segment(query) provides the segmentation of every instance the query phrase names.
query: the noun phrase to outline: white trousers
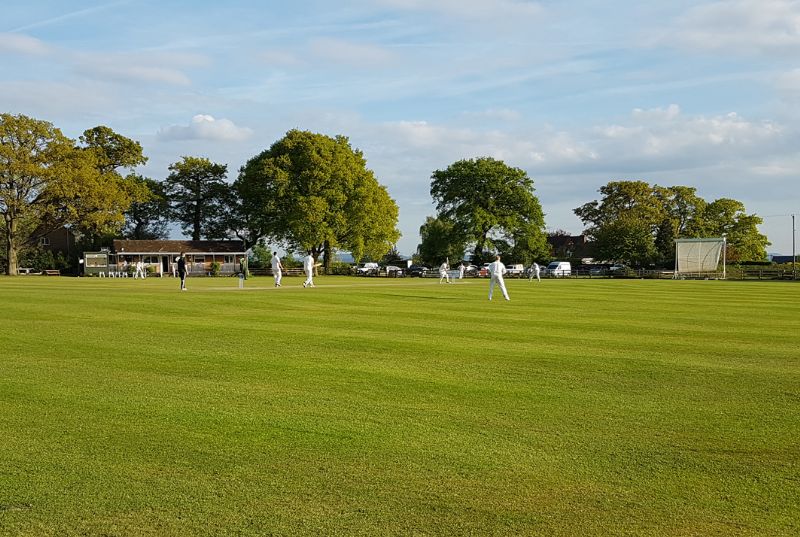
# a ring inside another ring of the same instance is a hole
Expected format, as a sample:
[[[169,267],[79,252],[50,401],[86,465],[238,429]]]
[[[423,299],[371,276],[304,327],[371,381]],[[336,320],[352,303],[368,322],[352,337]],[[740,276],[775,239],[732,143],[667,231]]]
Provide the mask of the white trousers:
[[[440,282],[438,283],[442,283],[443,280],[445,280],[449,283],[450,282],[449,275],[447,271],[440,271]]]
[[[304,282],[304,286],[307,286],[314,287],[313,280],[313,268],[312,270],[308,270],[306,271],[307,277],[306,281]]]
[[[490,281],[489,293],[488,297],[490,301],[492,298],[494,287],[497,284],[500,288],[505,299],[510,300],[505,286],[503,276],[491,276]]]
[[[280,287],[281,283],[282,275],[282,271],[279,269],[274,272],[275,285]]]

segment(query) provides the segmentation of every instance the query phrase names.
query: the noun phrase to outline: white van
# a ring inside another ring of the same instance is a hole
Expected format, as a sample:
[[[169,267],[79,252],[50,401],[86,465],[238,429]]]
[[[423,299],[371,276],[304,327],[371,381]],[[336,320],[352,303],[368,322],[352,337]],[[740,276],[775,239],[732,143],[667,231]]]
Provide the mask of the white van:
[[[549,276],[556,277],[562,277],[571,276],[571,266],[570,262],[564,262],[554,261],[549,264],[545,269],[544,274]]]
[[[510,264],[506,266],[506,271],[507,276],[512,277],[521,277],[524,273],[524,264]]]
[[[357,276],[377,276],[379,272],[379,267],[378,263],[372,262],[358,264],[355,270]]]

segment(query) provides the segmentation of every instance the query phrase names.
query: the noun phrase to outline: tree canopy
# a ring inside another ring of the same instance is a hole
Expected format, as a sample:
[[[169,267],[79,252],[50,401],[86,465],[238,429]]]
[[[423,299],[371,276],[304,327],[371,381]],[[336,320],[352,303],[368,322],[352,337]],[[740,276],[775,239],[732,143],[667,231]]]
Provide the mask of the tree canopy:
[[[575,209],[575,213],[587,226],[586,233],[595,240],[599,257],[608,260],[621,261],[636,265],[651,263],[669,263],[674,257],[674,239],[722,236],[727,235],[729,247],[728,258],[732,260],[758,260],[766,258],[767,238],[758,232],[757,225],[761,223],[759,216],[746,214],[744,206],[741,202],[722,198],[709,203],[697,195],[695,188],[684,186],[663,187],[640,181],[612,181],[599,189],[602,197]]]
[[[170,174],[164,182],[164,191],[170,204],[172,219],[179,223],[183,232],[190,235],[192,240],[211,239],[222,239],[228,236],[229,227],[228,216],[231,205],[231,187],[225,181],[227,174],[227,165],[214,163],[207,158],[184,156],[180,162],[169,165]]]
[[[19,249],[34,245],[39,238],[60,227],[71,226],[88,233],[99,233],[118,229],[123,221],[123,213],[135,198],[136,190],[129,187],[116,171],[117,167],[142,159],[140,148],[137,156],[114,159],[109,156],[108,147],[91,136],[84,140],[84,146],[79,146],[50,123],[22,115],[0,114],[0,215],[2,213],[8,274],[16,274]],[[108,138],[127,146],[126,138],[117,135],[105,127],[97,127]]]
[[[533,182],[522,169],[507,166],[504,162],[487,157],[457,161],[444,170],[433,171],[430,193],[436,204],[437,218],[452,223],[455,236],[462,237],[474,247],[476,260],[483,258],[486,251],[494,246],[496,241],[513,246],[514,255],[527,262],[533,258],[547,255],[548,250],[544,228],[544,215],[538,199],[534,193]]]
[[[390,250],[400,235],[397,229],[398,211],[397,205],[367,167],[362,152],[351,147],[345,136],[331,137],[306,131],[291,130],[267,150],[249,160],[241,169],[235,187],[240,202],[240,232],[254,241],[260,238],[275,240],[296,251],[310,251],[317,257],[324,253],[325,267],[329,267],[333,249],[348,249],[356,260],[366,256],[377,259]]]
[[[454,261],[461,260],[464,254],[466,243],[465,238],[457,234],[454,224],[450,221],[428,216],[419,231],[421,239],[417,252],[417,257],[421,263],[430,266],[436,266],[446,259]]]

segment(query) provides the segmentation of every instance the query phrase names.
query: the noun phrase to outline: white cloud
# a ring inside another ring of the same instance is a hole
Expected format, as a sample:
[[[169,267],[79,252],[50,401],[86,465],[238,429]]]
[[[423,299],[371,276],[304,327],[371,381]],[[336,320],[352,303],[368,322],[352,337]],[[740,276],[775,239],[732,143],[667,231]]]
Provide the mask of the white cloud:
[[[640,121],[655,120],[670,121],[677,118],[680,114],[680,107],[675,104],[671,104],[665,108],[643,109],[637,108],[633,110],[632,114],[634,118]]]
[[[598,160],[611,164],[628,168],[632,166],[644,171],[669,168],[676,169],[714,164],[724,160],[736,160],[768,154],[785,149],[785,128],[771,121],[748,121],[735,113],[713,116],[683,116],[677,104],[668,107],[646,110],[637,109],[633,111],[630,121],[624,124],[595,127],[597,138],[592,142],[600,156]]]
[[[212,116],[202,114],[193,116],[191,123],[185,126],[173,125],[159,130],[157,137],[162,140],[204,140],[227,141],[242,141],[248,139],[254,132],[249,128],[236,126],[233,122],[227,119],[216,119]]]
[[[23,34],[13,33],[0,33],[0,53],[5,52],[14,54],[35,55],[46,55],[52,50],[47,44],[40,40]]]
[[[800,0],[725,0],[697,6],[690,9],[677,21],[675,26],[662,37],[662,41],[689,48],[725,53],[733,52],[746,55],[761,54],[800,54]]]
[[[478,128],[455,127],[423,121],[400,121],[371,126],[349,124],[349,132],[357,132],[356,138],[381,140],[381,145],[367,154],[371,159],[399,162],[425,181],[431,171],[460,159],[488,156],[504,160],[507,164],[528,170],[532,177],[580,174],[595,174],[610,180],[612,176],[627,175],[643,176],[671,171],[685,177],[687,170],[699,170],[723,164],[747,171],[742,174],[758,175],[764,173],[772,159],[794,152],[799,135],[794,129],[771,121],[752,121],[734,113],[710,116],[682,114],[677,104],[662,108],[633,110],[629,118],[620,122],[570,130],[518,124],[502,130],[486,130]]]

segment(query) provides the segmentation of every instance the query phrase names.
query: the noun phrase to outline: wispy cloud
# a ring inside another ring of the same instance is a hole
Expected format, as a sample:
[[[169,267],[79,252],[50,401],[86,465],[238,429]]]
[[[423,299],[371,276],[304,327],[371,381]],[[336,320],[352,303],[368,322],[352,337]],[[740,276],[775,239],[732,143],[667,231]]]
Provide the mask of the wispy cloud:
[[[293,52],[286,50],[271,49],[269,50],[264,50],[255,54],[256,59],[260,62],[268,66],[277,67],[298,67],[304,65],[304,62]]]
[[[4,52],[9,53],[29,55],[44,55],[50,53],[52,48],[42,41],[38,39],[19,33],[0,33],[0,53]]]
[[[483,0],[440,0],[436,1],[424,0],[379,0],[379,3],[397,9],[436,12],[455,18],[476,20],[497,19],[516,20],[540,16],[544,10],[541,3],[527,0],[494,0],[490,2]]]
[[[97,61],[80,64],[75,70],[79,73],[93,77],[122,82],[166,83],[171,85],[186,86],[191,84],[190,78],[183,72],[173,69],[155,66],[139,65],[127,65],[105,61]]]
[[[387,67],[393,58],[391,52],[381,46],[368,43],[361,43],[331,38],[320,38],[312,41],[309,46],[312,55],[318,59],[359,68]]]
[[[158,53],[149,51],[133,53],[79,53],[65,54],[65,58],[74,65],[74,70],[80,74],[99,79],[115,81],[168,84],[168,85],[187,86],[191,84],[191,79],[185,70],[194,68],[205,67],[209,65],[210,61],[206,56],[186,53]]]
[[[74,11],[51,17],[30,23],[11,30],[13,32],[22,32],[33,29],[69,21],[73,19],[79,18],[94,14],[102,11],[122,6],[126,4],[130,4],[133,0],[121,0],[119,1]]]

